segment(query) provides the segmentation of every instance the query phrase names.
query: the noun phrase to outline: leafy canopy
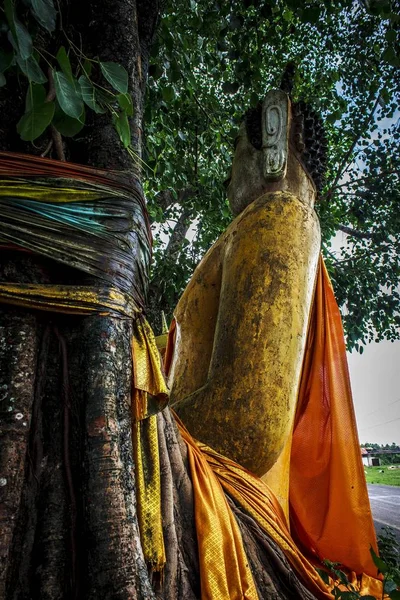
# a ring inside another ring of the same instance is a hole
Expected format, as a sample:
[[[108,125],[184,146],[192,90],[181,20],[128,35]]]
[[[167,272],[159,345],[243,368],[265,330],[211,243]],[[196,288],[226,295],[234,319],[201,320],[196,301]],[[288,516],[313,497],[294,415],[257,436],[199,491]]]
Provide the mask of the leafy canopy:
[[[329,142],[327,181],[318,206],[323,235],[323,249],[343,315],[348,347],[361,351],[368,340],[395,339],[400,332],[399,261],[399,128],[398,124],[399,0],[312,0],[168,0],[152,52],[145,115],[146,188],[150,212],[156,229],[154,269],[149,301],[154,323],[163,308],[169,317],[197,262],[231,220],[223,186],[229,170],[235,138],[242,114],[278,84],[288,60],[298,64],[293,97],[310,103],[324,116]],[[87,113],[110,113],[121,142],[134,160],[138,159],[131,146],[132,101],[128,91],[128,74],[121,65],[85,56],[64,31],[54,0],[5,0],[0,15],[0,87],[6,86],[9,73],[17,75],[26,91],[25,111],[16,128],[23,141],[34,142],[51,127],[63,137],[83,136]],[[40,50],[42,32],[61,42],[53,55]]]
[[[231,219],[223,187],[231,163],[233,144],[243,112],[263,98],[267,90],[278,85],[288,60],[298,65],[293,96],[311,103],[324,117],[329,143],[329,163],[327,179],[318,207],[323,236],[323,250],[343,315],[349,348],[361,349],[368,340],[398,337],[400,324],[399,269],[398,261],[400,237],[399,186],[398,69],[400,64],[398,39],[399,19],[397,3],[386,0],[364,2],[348,1],[333,2],[291,0],[286,2],[252,1],[177,0],[167,6],[155,44],[151,61],[145,120],[146,162],[151,166],[147,181],[149,205],[156,232],[155,259],[150,301],[155,311],[164,310],[170,315],[195,265]]]

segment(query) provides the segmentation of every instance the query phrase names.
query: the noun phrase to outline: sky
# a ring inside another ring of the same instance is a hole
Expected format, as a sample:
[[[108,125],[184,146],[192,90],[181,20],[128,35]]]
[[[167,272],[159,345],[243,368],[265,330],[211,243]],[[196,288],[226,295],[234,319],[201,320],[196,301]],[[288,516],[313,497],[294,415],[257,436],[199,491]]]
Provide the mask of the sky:
[[[355,352],[348,353],[348,360],[356,417],[358,428],[360,443],[374,443],[383,444],[395,442],[400,445],[400,341],[393,342],[383,341],[379,343],[371,343],[364,347],[364,351],[362,355]]]

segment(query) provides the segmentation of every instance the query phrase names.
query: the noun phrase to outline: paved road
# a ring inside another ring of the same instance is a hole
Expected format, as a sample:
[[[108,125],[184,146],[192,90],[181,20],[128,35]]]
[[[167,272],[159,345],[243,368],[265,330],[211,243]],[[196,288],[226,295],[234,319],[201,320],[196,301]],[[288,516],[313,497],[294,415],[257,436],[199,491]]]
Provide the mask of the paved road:
[[[400,544],[400,487],[376,485],[367,484],[372,512],[377,533],[378,535],[382,528],[386,525],[391,527],[396,535],[398,541]]]

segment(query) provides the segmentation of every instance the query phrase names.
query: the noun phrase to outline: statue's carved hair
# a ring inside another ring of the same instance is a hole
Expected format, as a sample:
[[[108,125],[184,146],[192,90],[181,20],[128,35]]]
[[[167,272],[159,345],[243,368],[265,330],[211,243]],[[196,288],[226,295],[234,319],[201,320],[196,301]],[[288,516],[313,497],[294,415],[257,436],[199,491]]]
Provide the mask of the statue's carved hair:
[[[259,102],[256,107],[247,110],[244,116],[245,123],[247,136],[250,142],[256,150],[261,150],[262,146],[262,104],[263,103]]]
[[[300,102],[292,104],[293,116],[293,125],[295,130],[294,139],[296,148],[300,155],[305,167],[312,178],[319,193],[325,185],[325,175],[327,164],[327,143],[323,123],[320,117],[310,106],[303,102]],[[257,106],[248,110],[245,114],[244,119],[248,138],[255,149],[262,150],[262,103],[260,102]]]
[[[292,104],[294,125],[302,135],[294,140],[301,142],[297,144],[297,149],[301,154],[301,159],[312,178],[319,193],[325,185],[325,179],[327,164],[327,141],[323,122],[319,114],[313,110],[311,106],[302,101]]]

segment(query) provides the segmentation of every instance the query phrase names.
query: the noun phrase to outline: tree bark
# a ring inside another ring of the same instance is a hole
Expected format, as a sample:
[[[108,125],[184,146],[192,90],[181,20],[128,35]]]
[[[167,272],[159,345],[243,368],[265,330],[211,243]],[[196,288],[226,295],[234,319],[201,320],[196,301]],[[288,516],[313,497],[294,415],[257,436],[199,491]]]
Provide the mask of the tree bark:
[[[132,454],[130,397],[132,381],[131,337],[133,324],[128,320],[99,316],[81,318],[3,307],[0,311],[0,365],[1,369],[0,460],[1,476],[0,599],[114,598],[119,600],[155,598],[142,552],[136,512],[134,468]],[[105,0],[91,0],[84,3],[73,0],[62,5],[64,26],[73,40],[79,31],[86,56],[119,62],[127,69],[134,110],[131,122],[133,149],[140,157],[144,91],[150,46],[159,15],[158,2],[116,0],[111,4]],[[134,179],[140,178],[140,165],[133,163],[120,143],[109,116],[101,115],[91,121],[79,142],[64,143],[67,160],[127,172]],[[0,281],[16,282],[89,284],[96,283],[77,271],[59,266],[37,255],[2,251],[0,258]],[[37,148],[21,143],[14,128],[22,113],[24,91],[15,80],[1,95],[0,148],[5,150],[41,153],[49,139],[40,140]]]

